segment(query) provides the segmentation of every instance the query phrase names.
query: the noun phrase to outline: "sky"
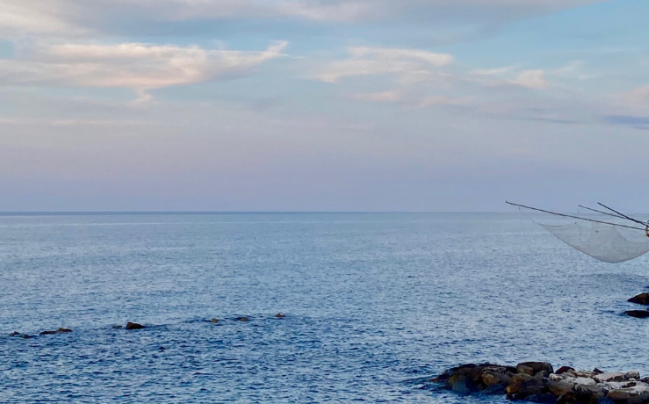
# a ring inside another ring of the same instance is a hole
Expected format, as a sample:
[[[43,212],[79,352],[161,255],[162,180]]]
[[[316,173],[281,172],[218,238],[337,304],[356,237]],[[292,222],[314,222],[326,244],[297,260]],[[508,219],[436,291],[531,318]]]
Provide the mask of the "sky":
[[[505,200],[564,210],[601,201],[629,211],[649,211],[649,7],[648,1],[539,0],[0,0],[0,211],[425,211],[458,212],[509,211]]]

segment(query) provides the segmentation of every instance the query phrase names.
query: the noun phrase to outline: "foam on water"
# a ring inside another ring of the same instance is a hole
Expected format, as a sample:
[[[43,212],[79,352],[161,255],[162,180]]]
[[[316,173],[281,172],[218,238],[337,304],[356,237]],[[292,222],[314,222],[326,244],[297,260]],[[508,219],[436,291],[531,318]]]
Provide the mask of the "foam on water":
[[[214,215],[126,215],[0,216],[0,402],[58,402],[62,401],[143,403],[286,402],[467,402],[466,398],[431,390],[426,378],[462,362],[492,361],[506,364],[538,359],[582,369],[637,370],[648,376],[645,335],[649,322],[619,315],[633,305],[625,301],[649,285],[646,257],[619,265],[605,265],[574,251],[519,215],[490,214],[222,214]],[[74,328],[74,333],[43,336],[28,340],[7,337],[12,330],[33,334],[58,327]],[[111,328],[132,320],[149,326],[146,330],[128,331]],[[503,402],[503,397],[473,397],[468,402]],[[250,322],[235,321],[238,316],[250,316]],[[273,317],[278,311],[288,315],[283,320]],[[206,321],[215,317],[221,320],[217,325]]]

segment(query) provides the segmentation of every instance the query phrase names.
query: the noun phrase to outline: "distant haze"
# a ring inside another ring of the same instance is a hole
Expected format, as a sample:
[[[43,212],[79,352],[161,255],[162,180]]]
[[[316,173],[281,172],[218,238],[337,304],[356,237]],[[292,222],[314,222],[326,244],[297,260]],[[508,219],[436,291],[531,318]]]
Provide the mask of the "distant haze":
[[[508,211],[505,199],[559,209],[573,209],[577,203],[607,202],[630,211],[648,211],[649,200],[649,3],[643,1],[547,0],[202,0],[0,0],[0,211]]]

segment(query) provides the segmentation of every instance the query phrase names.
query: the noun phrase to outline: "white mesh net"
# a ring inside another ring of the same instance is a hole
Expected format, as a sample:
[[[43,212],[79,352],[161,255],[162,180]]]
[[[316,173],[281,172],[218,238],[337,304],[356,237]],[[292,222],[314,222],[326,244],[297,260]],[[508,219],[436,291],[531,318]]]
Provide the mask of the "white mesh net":
[[[582,221],[561,225],[553,225],[536,222],[565,243],[578,250],[598,260],[609,263],[618,263],[628,261],[641,256],[649,251],[649,238],[644,230],[625,228],[607,224]]]

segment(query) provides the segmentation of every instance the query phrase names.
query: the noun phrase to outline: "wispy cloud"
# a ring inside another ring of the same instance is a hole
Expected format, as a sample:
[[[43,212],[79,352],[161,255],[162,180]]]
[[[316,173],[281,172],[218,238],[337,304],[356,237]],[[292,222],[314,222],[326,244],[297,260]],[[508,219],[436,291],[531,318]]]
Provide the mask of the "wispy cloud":
[[[541,90],[548,88],[548,83],[545,78],[545,71],[538,69],[540,70],[528,70],[520,72],[515,79],[510,81],[511,84],[526,88]]]
[[[147,101],[150,97],[145,91],[171,86],[212,81],[235,75],[243,74],[255,66],[280,56],[287,43],[282,42],[272,45],[263,51],[253,51],[209,50],[197,46],[183,47],[172,45],[156,45],[137,43],[107,44],[59,44],[36,47],[28,58],[17,60],[0,60],[0,81],[8,85],[25,85],[70,86],[104,88],[130,88],[136,92],[140,101]]]
[[[400,102],[403,98],[403,93],[396,91],[383,91],[385,92],[362,93],[355,94],[352,98],[363,101],[388,102]]]
[[[315,75],[316,79],[330,83],[335,83],[347,77],[369,76],[387,74],[395,74],[401,76],[421,75],[423,73],[429,73],[435,68],[450,65],[454,59],[451,55],[420,50],[360,47],[353,47],[348,49],[350,55],[347,59],[330,63]]]
[[[630,126],[636,129],[645,130],[649,130],[649,116],[640,116],[618,115],[609,115],[604,117],[605,122],[610,124],[619,125]]]

